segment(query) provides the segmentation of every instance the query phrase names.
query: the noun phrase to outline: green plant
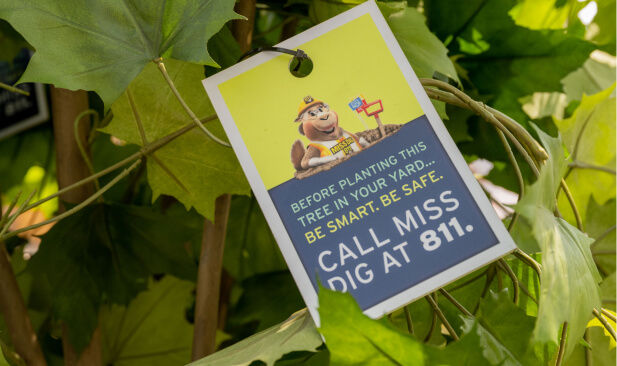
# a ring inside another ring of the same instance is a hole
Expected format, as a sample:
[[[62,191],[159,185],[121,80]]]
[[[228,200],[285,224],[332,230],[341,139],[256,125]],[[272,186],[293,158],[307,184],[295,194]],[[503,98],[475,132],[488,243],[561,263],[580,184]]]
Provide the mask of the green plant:
[[[249,188],[200,84],[201,78],[235,62],[249,47],[277,42],[354,5],[356,1],[239,2],[238,7],[249,20],[224,25],[237,17],[230,1],[8,1],[0,6],[0,46],[10,54],[28,42],[36,51],[21,80],[48,83],[60,88],[90,90],[90,107],[67,109],[57,88],[51,91],[58,116],[53,128],[68,133],[52,138],[48,126],[34,129],[0,143],[1,189],[7,207],[0,219],[0,307],[4,322],[0,324],[0,344],[8,364],[170,364],[187,363],[222,349],[195,364],[245,365],[254,364],[493,364],[615,364],[615,170],[614,23],[600,15],[586,28],[573,14],[586,4],[574,1],[542,1],[531,14],[529,1],[476,0],[465,2],[434,0],[378,3],[398,40],[466,158],[491,160],[496,166],[486,178],[521,195],[514,213],[505,220],[520,250],[376,322],[363,316],[349,296],[320,291],[321,337],[304,311],[285,319],[302,304],[276,246]],[[55,224],[41,239],[41,249],[30,261],[23,261],[24,235],[49,224]],[[45,207],[53,213],[57,205],[58,214],[30,225],[16,225],[21,214]],[[73,160],[53,162],[53,153],[69,143],[76,146]],[[463,84],[466,92],[431,78],[436,70]],[[60,188],[52,194],[39,194],[55,182],[54,171]],[[613,66],[598,61],[597,51],[613,61]],[[127,146],[112,145],[110,135],[125,142]],[[604,1],[599,6],[614,10],[614,1]],[[252,41],[246,37],[246,28],[256,30]],[[84,171],[62,179],[65,171]]]

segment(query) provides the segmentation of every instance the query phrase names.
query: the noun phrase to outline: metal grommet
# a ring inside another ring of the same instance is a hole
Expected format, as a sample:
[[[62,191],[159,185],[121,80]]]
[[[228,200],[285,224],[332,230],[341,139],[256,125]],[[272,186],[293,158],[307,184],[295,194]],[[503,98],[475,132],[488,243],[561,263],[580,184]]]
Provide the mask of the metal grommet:
[[[290,60],[289,65],[289,70],[293,76],[300,78],[306,77],[312,72],[313,68],[313,62],[309,57],[305,55],[304,57],[295,56]]]

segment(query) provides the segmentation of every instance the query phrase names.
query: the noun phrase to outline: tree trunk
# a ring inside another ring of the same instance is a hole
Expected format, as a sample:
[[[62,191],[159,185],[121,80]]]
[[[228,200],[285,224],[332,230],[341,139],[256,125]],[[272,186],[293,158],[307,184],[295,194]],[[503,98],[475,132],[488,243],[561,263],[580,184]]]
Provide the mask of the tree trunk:
[[[192,356],[193,361],[205,357],[215,351],[215,342],[216,330],[220,324],[225,324],[222,317],[226,316],[228,295],[233,279],[226,277],[221,289],[222,267],[225,237],[231,199],[230,195],[226,194],[218,197],[215,203],[215,217],[214,222],[205,219],[196,290],[195,317]],[[251,47],[255,15],[255,0],[240,0],[235,7],[236,12],[245,16],[248,20],[237,20],[232,23],[232,33],[239,44],[242,52],[248,52]]]
[[[225,236],[231,199],[231,195],[225,194],[217,198],[215,205],[215,222],[205,219],[204,226],[196,292],[195,317],[192,356],[192,360],[196,360],[215,352],[215,338],[218,325],[220,287]]]
[[[251,47],[254,25],[256,6],[255,8],[256,0],[241,0],[235,4],[235,11],[241,15],[245,16],[247,20],[234,20],[232,24],[232,32],[237,42],[238,42],[243,53],[249,51]]]
[[[52,113],[56,153],[57,177],[59,190],[89,176],[90,172],[80,152],[74,136],[74,125],[76,117],[82,112],[88,109],[88,97],[86,91],[71,91],[64,89],[52,87],[51,91]],[[62,338],[65,366],[102,366],[102,354],[100,340],[100,332],[98,328],[93,332],[90,344],[78,355],[70,343],[67,326],[63,325],[63,334]],[[60,213],[65,210],[64,203],[78,204],[94,193],[94,185],[86,184],[67,192],[60,196],[59,209]],[[83,121],[78,125],[79,137],[85,150],[89,152],[87,138],[90,128],[89,123]]]
[[[4,243],[0,241],[0,311],[3,315],[12,342],[15,350],[28,366],[46,366],[47,364],[28,315],[26,306],[20,292]]]

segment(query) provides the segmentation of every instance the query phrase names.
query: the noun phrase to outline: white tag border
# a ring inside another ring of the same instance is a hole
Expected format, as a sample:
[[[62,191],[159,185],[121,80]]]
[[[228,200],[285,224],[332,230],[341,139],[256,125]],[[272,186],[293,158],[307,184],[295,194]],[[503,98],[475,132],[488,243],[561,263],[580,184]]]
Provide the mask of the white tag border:
[[[437,136],[499,242],[493,246],[365,310],[366,315],[373,318],[379,318],[437,289],[442,287],[491,262],[513,251],[516,246],[473,175],[448,132],[414,72],[375,2],[370,0],[330,19],[278,44],[277,46],[292,49],[296,49],[303,44],[365,14],[370,14],[378,29]],[[250,155],[241,135],[219,90],[218,85],[280,55],[272,52],[261,52],[243,61],[204,80],[203,84],[244,171],[253,191],[306,304],[315,322],[319,327],[318,296],[269,194]]]

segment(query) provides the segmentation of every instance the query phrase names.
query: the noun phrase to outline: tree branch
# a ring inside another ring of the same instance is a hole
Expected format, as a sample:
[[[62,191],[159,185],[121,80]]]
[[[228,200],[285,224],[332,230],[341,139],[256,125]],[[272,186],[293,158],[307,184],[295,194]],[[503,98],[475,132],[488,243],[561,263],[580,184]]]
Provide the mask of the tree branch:
[[[250,50],[252,42],[254,25],[256,8],[256,0],[241,0],[236,3],[235,10],[238,14],[245,16],[246,20],[239,19],[232,22],[232,32],[241,49],[242,53],[244,53]]]
[[[4,242],[0,241],[0,309],[7,327],[10,338],[15,350],[28,366],[46,366],[47,364],[41,349],[38,339],[28,315],[26,306],[18,286]]]
[[[218,325],[218,312],[224,243],[231,200],[231,195],[226,194],[218,197],[215,203],[215,215],[214,222],[206,219],[204,223],[201,252],[199,263],[196,290],[195,317],[192,356],[192,360],[197,360],[215,352],[215,338]]]
[[[52,111],[56,156],[56,174],[59,188],[63,188],[90,176],[90,171],[84,159],[89,153],[88,139],[90,123],[78,123],[79,131],[74,131],[77,119],[82,112],[89,109],[87,93],[83,90],[74,91],[53,87],[51,89]],[[62,339],[65,366],[102,366],[102,351],[99,337],[94,335],[80,356],[74,349],[69,339],[68,328],[64,324]],[[59,211],[63,212],[65,208],[64,202],[72,204],[79,204],[94,193],[95,187],[91,184],[85,184],[60,194]],[[19,229],[8,234],[8,236],[16,235]],[[80,141],[84,156],[80,150],[78,139]],[[65,213],[73,211],[75,207]]]

